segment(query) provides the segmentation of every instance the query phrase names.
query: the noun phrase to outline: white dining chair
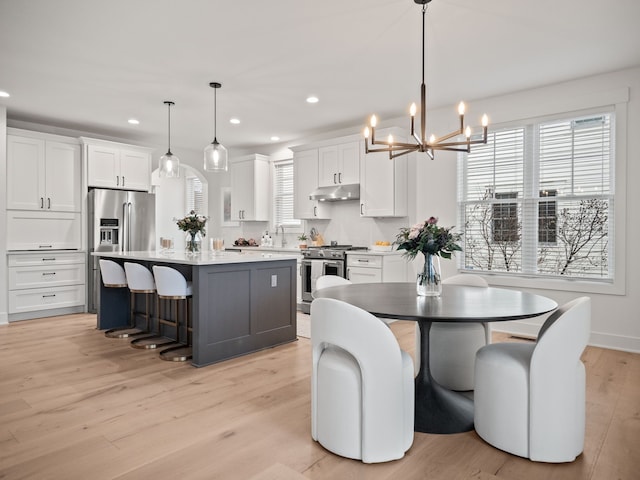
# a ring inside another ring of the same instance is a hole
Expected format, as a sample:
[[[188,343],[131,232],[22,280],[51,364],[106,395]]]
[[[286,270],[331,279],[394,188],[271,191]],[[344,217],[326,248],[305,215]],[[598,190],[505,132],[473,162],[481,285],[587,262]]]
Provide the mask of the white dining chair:
[[[465,391],[474,390],[474,373],[475,355],[478,349],[490,343],[491,335],[490,325],[486,322],[433,322],[430,330],[429,357],[431,373],[436,382],[450,390]],[[484,288],[488,287],[487,281],[482,277],[477,275],[459,274],[443,280],[443,284],[468,286]],[[419,361],[421,353],[419,327],[416,322],[416,337],[415,356],[416,370],[419,369]]]
[[[336,275],[323,275],[317,278],[315,286],[315,290],[319,290],[325,288],[333,286],[346,285],[353,283],[349,280],[344,278]]]
[[[581,297],[564,305],[551,314],[540,329],[536,343],[498,343],[485,346],[478,351],[475,368],[474,421],[476,431],[485,441],[501,450],[536,461],[557,463],[573,461],[583,450],[585,433],[585,368],[580,358],[587,344],[590,333],[590,298]]]
[[[311,303],[312,376],[311,395],[312,438],[328,450],[340,456],[361,460],[366,463],[384,462],[402,458],[413,442],[414,412],[414,392],[413,363],[409,354],[401,350],[393,333],[380,319],[357,307],[335,299],[319,298]]]

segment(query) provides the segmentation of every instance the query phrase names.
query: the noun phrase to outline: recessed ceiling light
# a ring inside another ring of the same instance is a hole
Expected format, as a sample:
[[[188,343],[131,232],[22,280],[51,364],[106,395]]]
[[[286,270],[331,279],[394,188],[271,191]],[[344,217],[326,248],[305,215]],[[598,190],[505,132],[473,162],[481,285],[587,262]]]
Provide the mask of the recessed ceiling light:
[[[140,123],[139,120],[132,118],[128,120],[128,123],[134,125],[138,125]]]
[[[276,141],[280,140],[280,137],[276,136],[273,136],[269,139],[272,141]]]
[[[10,94],[9,93],[4,91],[0,91],[0,97],[4,97],[5,98],[10,97]]]
[[[315,96],[308,96],[306,100],[307,103],[313,103],[311,104],[317,103],[319,102],[319,98]]]
[[[230,123],[236,125],[241,123],[241,121],[237,118],[231,118],[230,121]]]

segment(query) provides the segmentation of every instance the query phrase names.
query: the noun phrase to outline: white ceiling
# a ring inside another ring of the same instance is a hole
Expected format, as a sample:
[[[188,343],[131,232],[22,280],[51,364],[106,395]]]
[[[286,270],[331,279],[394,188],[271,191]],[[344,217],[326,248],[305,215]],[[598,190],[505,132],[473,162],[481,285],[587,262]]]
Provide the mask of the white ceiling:
[[[181,149],[202,149],[213,137],[213,90],[208,85],[212,80],[224,84],[218,92],[218,140],[230,149],[256,148],[269,144],[271,135],[278,135],[285,144],[315,133],[363,124],[372,112],[383,118],[404,116],[410,103],[419,99],[421,48],[421,7],[412,0],[248,0],[0,0],[0,89],[11,93],[11,98],[0,98],[11,119],[58,126],[150,145],[167,145],[167,112],[164,99],[177,103],[172,110],[172,151],[179,156]],[[640,65],[640,0],[433,0],[427,11],[427,82],[429,107],[438,107],[595,74]],[[313,106],[304,101],[312,93],[321,100]],[[141,121],[134,127],[126,123],[133,116]],[[230,125],[230,117],[241,118],[241,125]]]

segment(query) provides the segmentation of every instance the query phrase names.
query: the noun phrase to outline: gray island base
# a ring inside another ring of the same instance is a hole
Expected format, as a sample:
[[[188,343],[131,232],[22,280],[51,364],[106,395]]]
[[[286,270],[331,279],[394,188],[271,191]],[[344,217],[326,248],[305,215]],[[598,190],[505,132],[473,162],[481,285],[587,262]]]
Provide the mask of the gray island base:
[[[165,265],[176,269],[185,275],[186,279],[193,282],[193,295],[190,309],[192,322],[193,365],[200,367],[296,340],[296,296],[297,256],[271,256],[258,253],[245,253],[227,252],[214,256],[206,252],[196,256],[188,256],[180,252],[167,255],[152,251],[119,253],[109,252],[96,252],[92,254],[113,260],[120,264],[135,262],[150,268],[154,265]],[[125,326],[129,324],[130,296],[127,288],[105,288],[101,281],[99,293],[99,305],[97,317],[97,327],[102,330]],[[161,334],[175,338],[175,330],[164,326]],[[137,310],[144,310],[144,298],[136,298]],[[181,330],[180,339],[186,338],[186,331]],[[157,322],[153,318],[152,326],[157,327]]]

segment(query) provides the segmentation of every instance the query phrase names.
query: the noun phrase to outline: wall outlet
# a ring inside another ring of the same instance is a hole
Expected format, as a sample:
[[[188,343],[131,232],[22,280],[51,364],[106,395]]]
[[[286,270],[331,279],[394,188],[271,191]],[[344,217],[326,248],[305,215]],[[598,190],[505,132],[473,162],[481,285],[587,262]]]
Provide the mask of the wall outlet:
[[[271,276],[271,287],[277,287],[277,275],[275,274]]]

